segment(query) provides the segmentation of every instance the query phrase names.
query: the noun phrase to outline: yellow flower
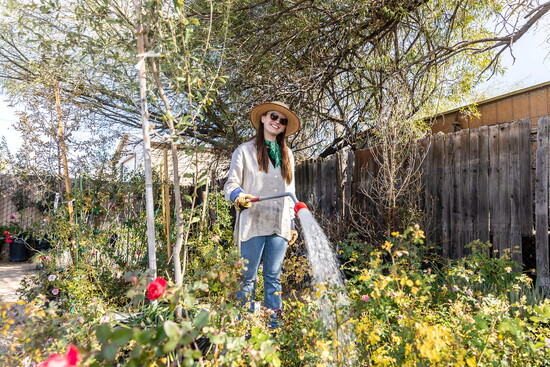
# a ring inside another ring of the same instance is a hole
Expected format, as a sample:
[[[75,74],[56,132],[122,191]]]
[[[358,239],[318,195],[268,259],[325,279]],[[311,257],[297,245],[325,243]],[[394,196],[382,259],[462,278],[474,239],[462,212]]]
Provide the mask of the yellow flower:
[[[415,231],[413,233],[413,238],[416,239],[421,238],[425,238],[425,235],[423,229],[422,231],[417,223],[414,227],[415,229]]]
[[[382,246],[383,249],[389,252],[393,246],[393,244],[388,241],[385,241],[383,245]]]
[[[368,270],[364,269],[363,268],[361,275],[359,276],[359,280],[362,281],[367,281],[371,279],[371,277],[369,273],[368,274]]]

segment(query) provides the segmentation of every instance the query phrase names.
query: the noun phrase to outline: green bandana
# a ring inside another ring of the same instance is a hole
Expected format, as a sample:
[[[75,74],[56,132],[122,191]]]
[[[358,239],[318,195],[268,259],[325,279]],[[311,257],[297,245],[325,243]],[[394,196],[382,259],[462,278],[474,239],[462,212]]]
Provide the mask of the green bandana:
[[[265,141],[265,142],[268,148],[268,153],[270,157],[273,161],[275,167],[279,167],[281,165],[282,159],[282,155],[280,149],[280,148],[277,142],[273,142],[266,140]]]

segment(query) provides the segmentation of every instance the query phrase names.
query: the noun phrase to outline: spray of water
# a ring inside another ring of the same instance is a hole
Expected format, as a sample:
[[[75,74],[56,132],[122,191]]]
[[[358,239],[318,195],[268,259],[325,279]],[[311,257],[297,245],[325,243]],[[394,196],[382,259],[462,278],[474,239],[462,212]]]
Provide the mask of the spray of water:
[[[338,261],[334,252],[326,235],[309,210],[299,210],[297,214],[300,220],[303,235],[308,255],[308,259],[312,270],[314,282],[316,286],[320,286],[329,290],[338,290],[336,297],[321,296],[319,300],[320,314],[322,320],[326,328],[336,330],[336,335],[341,346],[345,348],[351,344],[352,336],[351,332],[339,327],[337,318],[338,316],[334,309],[343,309],[349,302],[346,292],[344,290],[344,282],[339,267]],[[351,365],[352,361],[348,360],[346,365]]]
[[[308,257],[316,285],[327,284],[337,286],[343,286],[343,281],[336,256],[330,246],[330,242],[322,229],[309,210],[300,210],[298,213],[308,254]]]

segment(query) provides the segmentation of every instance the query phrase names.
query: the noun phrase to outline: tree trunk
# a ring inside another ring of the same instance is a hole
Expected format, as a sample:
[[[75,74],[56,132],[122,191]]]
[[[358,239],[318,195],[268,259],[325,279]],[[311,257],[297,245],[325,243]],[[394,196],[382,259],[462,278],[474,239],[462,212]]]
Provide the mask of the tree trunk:
[[[184,271],[182,270],[181,257],[181,251],[183,243],[183,238],[184,226],[181,193],[180,188],[179,159],[177,149],[177,144],[174,140],[178,135],[175,129],[171,105],[167,97],[161,82],[159,73],[155,61],[151,60],[151,67],[159,93],[166,109],[166,121],[171,134],[170,145],[172,154],[173,176],[174,197],[176,217],[176,240],[173,251],[174,277],[175,284],[180,287],[183,283],[183,279]]]

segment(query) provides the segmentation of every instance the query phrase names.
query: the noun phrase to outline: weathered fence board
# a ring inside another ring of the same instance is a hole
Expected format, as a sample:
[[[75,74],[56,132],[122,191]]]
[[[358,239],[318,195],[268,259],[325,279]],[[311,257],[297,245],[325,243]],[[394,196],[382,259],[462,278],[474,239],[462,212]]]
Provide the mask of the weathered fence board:
[[[499,202],[499,220],[500,226],[499,230],[500,236],[500,241],[495,244],[499,250],[499,254],[505,252],[509,252],[511,248],[510,235],[511,216],[510,215],[510,196],[511,198],[509,181],[510,169],[510,162],[511,158],[509,142],[510,142],[510,124],[499,125],[499,154],[498,158],[499,172],[498,181],[500,186],[496,188],[499,192],[498,194]]]
[[[448,227],[447,228],[446,220],[448,220],[448,216],[444,215],[444,198],[443,194],[444,186],[444,172],[445,166],[444,162],[445,158],[445,135],[439,133],[432,141],[432,151],[433,151],[431,164],[435,170],[435,175],[432,186],[435,197],[433,213],[434,213],[431,222],[434,229],[433,234],[434,238],[439,238],[443,239]],[[441,217],[441,221],[437,220]]]
[[[522,240],[521,239],[521,226],[522,220],[521,216],[522,211],[521,209],[522,205],[520,201],[520,190],[522,190],[520,172],[521,174],[520,165],[521,162],[519,158],[521,154],[520,150],[521,131],[520,127],[522,123],[517,123],[510,126],[509,135],[510,159],[509,164],[508,183],[510,195],[509,204],[510,202],[510,225],[509,230],[510,248],[512,252],[512,258],[520,264],[522,260],[521,255]]]
[[[453,139],[451,135],[445,136],[443,162],[444,172],[442,194],[442,204],[441,202],[442,214],[443,236],[441,239],[442,251],[443,256],[448,257],[451,255],[452,237],[451,234],[453,229],[452,225],[452,215],[453,201],[451,193],[455,192],[454,183],[453,167],[454,163],[453,146]]]
[[[479,166],[477,180],[478,189],[477,204],[477,217],[475,221],[478,227],[478,230],[476,238],[485,242],[490,240],[489,213],[489,143],[489,130],[487,126],[484,126],[476,130],[478,136],[479,156]]]
[[[479,215],[478,209],[479,193],[480,159],[479,132],[478,130],[469,130],[470,147],[469,168],[470,173],[468,179],[468,185],[470,188],[470,192],[468,198],[468,205],[470,209],[470,218],[471,228],[468,237],[468,242],[479,239],[480,225],[478,221]]]
[[[549,130],[548,117],[545,116],[538,120],[537,131],[536,171],[535,194],[535,209],[536,231],[536,264],[538,285],[546,287],[550,286],[549,257],[548,244],[549,246],[548,229],[548,201],[549,165]]]
[[[520,127],[520,132],[519,151],[521,155],[519,159],[520,183],[523,190],[520,190],[520,201],[521,203],[520,216],[522,220],[521,229],[522,236],[532,236],[533,232],[533,222],[534,218],[533,209],[533,194],[534,190],[532,176],[533,167],[531,161],[531,124],[530,119],[526,118],[521,120]],[[529,152],[529,154],[525,154],[524,152]]]
[[[489,207],[489,228],[492,238],[493,243],[501,243],[500,227],[501,227],[499,211],[499,184],[500,168],[498,164],[499,162],[498,155],[499,157],[499,128],[497,125],[489,126]]]

